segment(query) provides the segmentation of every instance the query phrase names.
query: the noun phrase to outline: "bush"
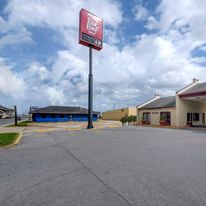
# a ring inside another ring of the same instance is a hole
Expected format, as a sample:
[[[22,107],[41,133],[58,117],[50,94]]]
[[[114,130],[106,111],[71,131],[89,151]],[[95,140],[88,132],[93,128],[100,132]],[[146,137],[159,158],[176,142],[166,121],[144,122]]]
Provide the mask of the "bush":
[[[122,117],[120,121],[122,122],[122,126],[123,125],[127,122],[127,117],[125,116],[126,117]]]
[[[120,121],[121,121],[123,125],[128,122],[129,126],[131,124],[135,124],[137,120],[137,117],[133,115],[128,116],[122,117]]]
[[[128,123],[130,124],[132,124],[130,123],[135,124],[137,120],[137,116],[132,115],[128,117]]]
[[[128,120],[129,126],[133,121],[133,115],[129,115],[131,116],[128,116]]]
[[[133,122],[132,120],[133,124],[136,124],[137,118],[137,116],[133,116]]]

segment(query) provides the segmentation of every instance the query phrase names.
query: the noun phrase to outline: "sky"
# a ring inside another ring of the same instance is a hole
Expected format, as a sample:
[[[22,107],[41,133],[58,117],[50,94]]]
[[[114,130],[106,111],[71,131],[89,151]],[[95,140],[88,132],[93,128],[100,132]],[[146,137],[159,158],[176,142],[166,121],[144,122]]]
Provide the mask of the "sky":
[[[24,113],[28,112],[30,106],[66,105],[87,107],[88,91],[88,48],[78,43],[79,11],[84,8],[104,19],[104,41],[102,51],[93,51],[94,99],[94,110],[99,111],[104,111],[112,109],[138,105],[151,98],[156,94],[163,96],[175,95],[175,91],[192,82],[193,77],[206,82],[206,0],[200,0],[126,0],[106,0],[102,1],[92,0],[0,0],[0,104],[9,107],[17,106],[19,112]]]

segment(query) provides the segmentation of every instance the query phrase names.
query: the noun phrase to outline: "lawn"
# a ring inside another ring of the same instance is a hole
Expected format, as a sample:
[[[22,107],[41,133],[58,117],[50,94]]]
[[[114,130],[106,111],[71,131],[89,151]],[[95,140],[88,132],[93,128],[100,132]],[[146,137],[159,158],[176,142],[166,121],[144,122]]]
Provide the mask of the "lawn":
[[[21,123],[28,123],[26,124],[31,123],[33,122],[30,120],[26,120]]]
[[[19,134],[17,133],[4,133],[0,134],[0,146],[4,146],[12,144],[17,139]]]
[[[27,127],[29,123],[32,123],[32,121],[26,120],[25,121],[19,122],[18,121],[17,125],[11,124],[13,125],[6,126],[9,127]]]

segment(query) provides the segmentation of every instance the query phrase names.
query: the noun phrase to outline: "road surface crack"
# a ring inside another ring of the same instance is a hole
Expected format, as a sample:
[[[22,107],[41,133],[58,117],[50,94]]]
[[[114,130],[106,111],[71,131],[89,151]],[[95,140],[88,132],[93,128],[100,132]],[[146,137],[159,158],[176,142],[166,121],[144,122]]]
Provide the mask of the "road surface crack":
[[[62,144],[60,142],[60,144],[70,156],[71,156],[80,164],[92,175],[102,184],[112,193],[115,194],[121,198],[127,205],[132,206],[132,204],[121,194],[112,187],[110,186],[103,180],[93,171],[83,162],[76,156],[67,148]]]

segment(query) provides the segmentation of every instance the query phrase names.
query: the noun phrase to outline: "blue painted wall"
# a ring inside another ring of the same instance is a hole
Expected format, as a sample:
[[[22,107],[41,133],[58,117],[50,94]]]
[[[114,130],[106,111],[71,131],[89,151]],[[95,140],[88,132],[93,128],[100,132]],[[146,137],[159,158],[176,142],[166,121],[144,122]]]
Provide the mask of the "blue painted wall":
[[[81,122],[84,121],[88,121],[88,116],[85,114],[70,114],[72,115],[66,114],[63,115],[59,114],[43,114],[45,115],[39,114],[33,114],[32,117],[33,122],[60,122],[77,121]],[[97,121],[97,119],[98,119],[96,114],[93,114],[93,121]]]

